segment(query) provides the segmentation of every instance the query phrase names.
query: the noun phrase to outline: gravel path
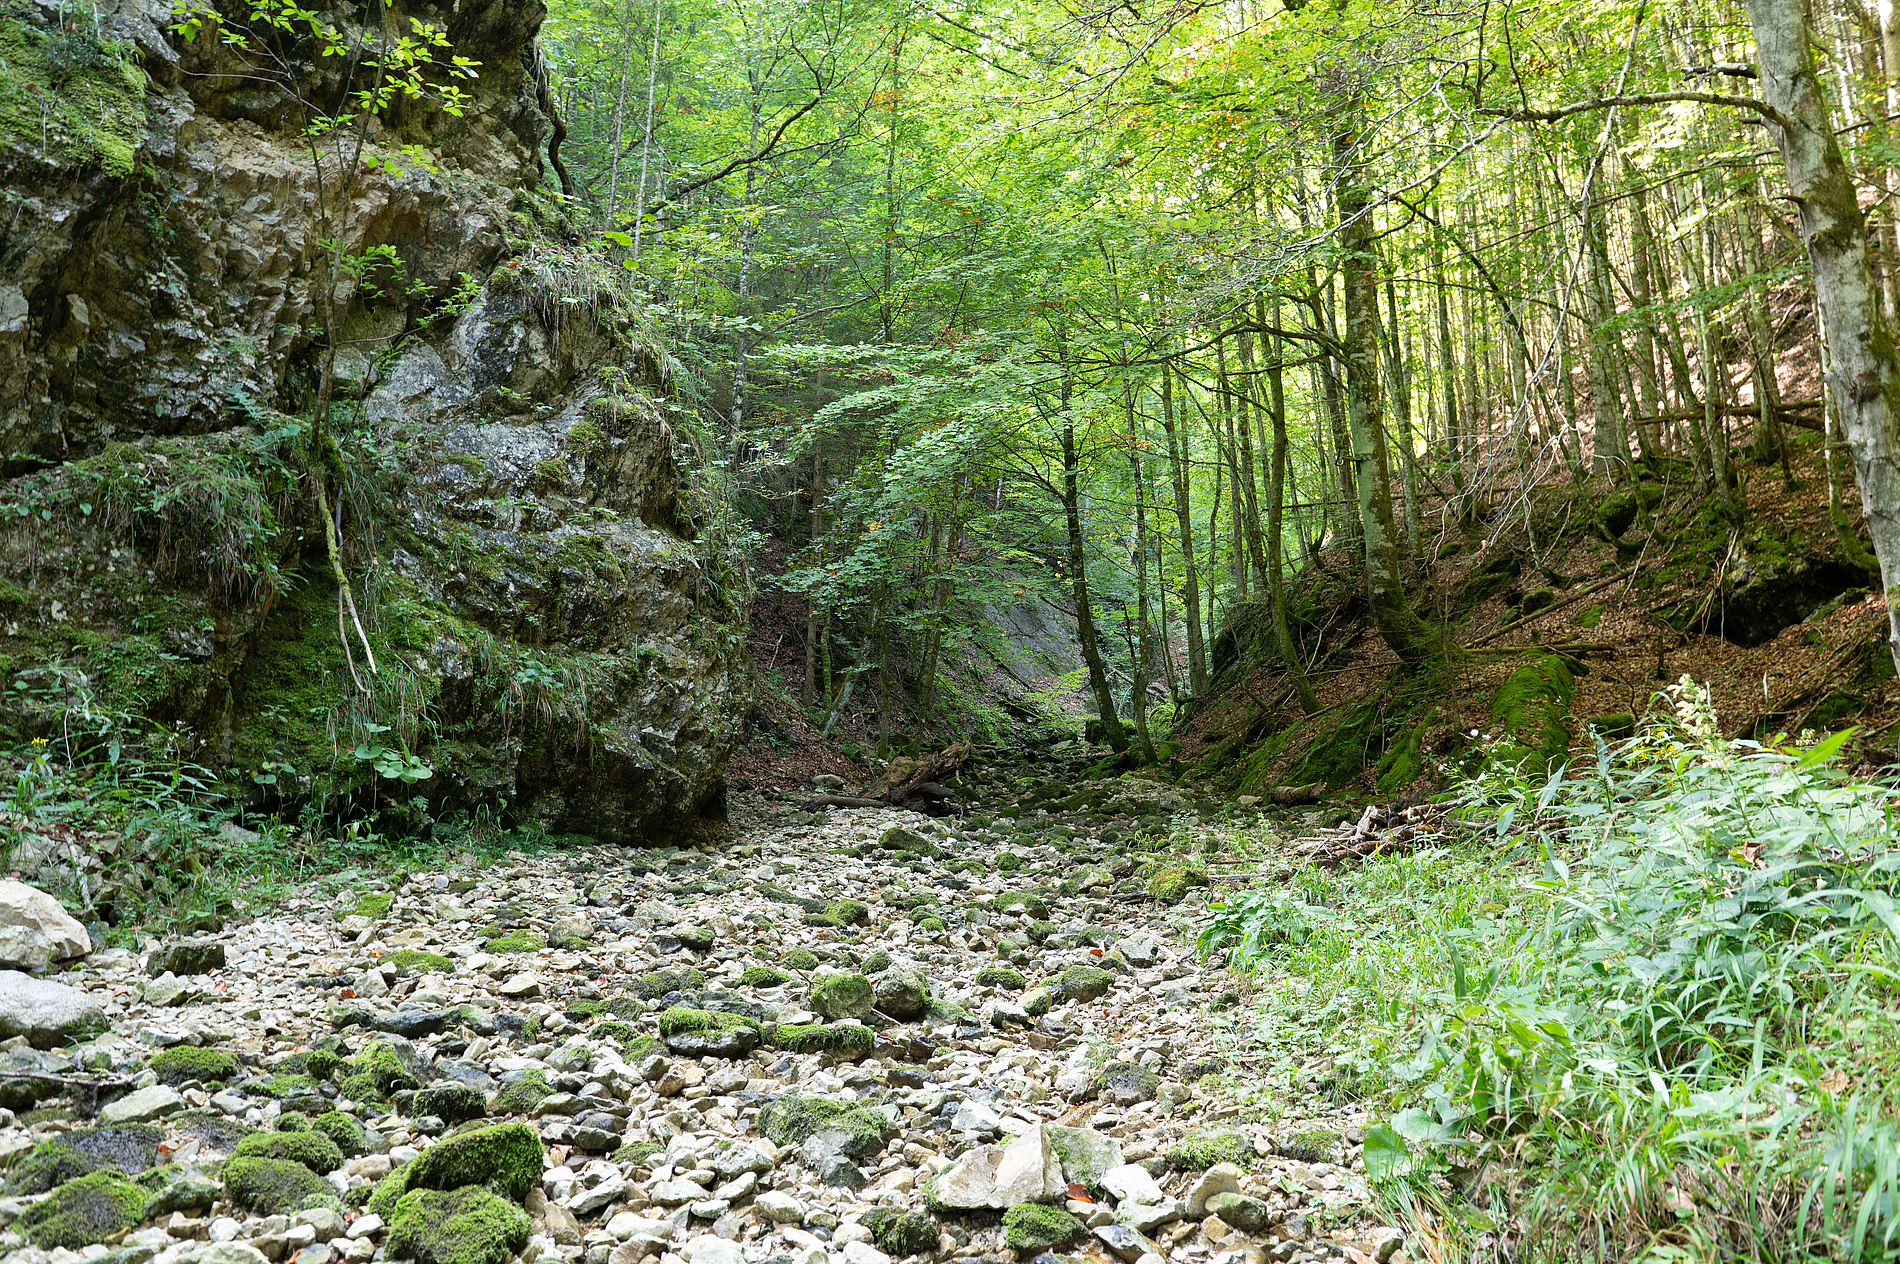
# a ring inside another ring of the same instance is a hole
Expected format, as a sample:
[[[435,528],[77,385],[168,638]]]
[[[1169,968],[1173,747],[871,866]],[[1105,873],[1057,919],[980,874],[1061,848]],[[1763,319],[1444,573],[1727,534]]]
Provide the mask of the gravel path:
[[[129,1076],[136,1086],[92,1119],[32,1096],[65,1091],[52,1081],[1,1080],[0,1156],[9,1166],[0,1245],[9,1260],[322,1264],[412,1257],[445,1264],[569,1261],[579,1264],[889,1264],[893,1258],[1027,1259],[1050,1251],[1130,1264],[1405,1259],[1400,1238],[1371,1212],[1358,1154],[1364,1115],[1318,1102],[1255,1101],[1226,1061],[1221,1016],[1244,1015],[1235,980],[1194,957],[1200,894],[1170,908],[1132,890],[1120,853],[1084,829],[1057,849],[1020,834],[999,867],[1003,833],[883,809],[801,813],[792,795],[739,795],[713,852],[591,850],[516,856],[476,873],[418,873],[394,892],[374,882],[341,900],[307,897],[202,941],[97,952],[59,977],[104,1006],[112,1028],[74,1054],[0,1045],[0,1072]],[[73,1177],[93,1168],[127,1175],[145,1203],[107,1205],[116,1175]]]

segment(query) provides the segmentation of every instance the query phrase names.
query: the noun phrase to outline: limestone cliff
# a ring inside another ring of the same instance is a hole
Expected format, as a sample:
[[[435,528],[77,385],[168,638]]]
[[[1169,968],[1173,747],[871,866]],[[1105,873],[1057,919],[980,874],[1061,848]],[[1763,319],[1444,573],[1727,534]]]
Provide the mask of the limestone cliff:
[[[563,240],[560,201],[544,188],[547,122],[532,72],[538,3],[395,3],[334,10],[336,23],[437,23],[455,54],[480,64],[461,114],[397,104],[369,121],[346,208],[302,137],[316,103],[345,101],[350,84],[307,40],[279,40],[283,82],[258,82],[214,39],[183,40],[166,5],[122,0],[87,11],[0,1],[0,628],[0,739],[70,734],[75,742],[156,741],[246,787],[262,807],[372,812],[399,826],[445,805],[491,809],[558,830],[637,842],[666,835],[716,800],[735,714],[745,585],[698,531],[692,446],[666,402],[666,358],[631,328],[612,273]],[[336,396],[322,426],[312,414],[328,359]],[[335,273],[323,265],[333,233],[356,266]]]

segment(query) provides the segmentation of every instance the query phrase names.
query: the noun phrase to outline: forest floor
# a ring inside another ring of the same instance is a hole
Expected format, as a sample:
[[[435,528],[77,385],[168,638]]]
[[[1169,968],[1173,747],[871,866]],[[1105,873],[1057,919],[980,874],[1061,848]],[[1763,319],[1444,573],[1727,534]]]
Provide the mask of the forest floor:
[[[1358,1153],[1367,1117],[1306,1076],[1295,1092],[1273,1092],[1243,1049],[1245,984],[1195,953],[1209,892],[1279,863],[1250,840],[1277,837],[1266,821],[1143,779],[1081,783],[1088,750],[964,776],[978,812],[949,825],[897,810],[802,811],[797,792],[739,794],[704,848],[442,855],[426,870],[320,877],[263,914],[205,935],[93,952],[52,977],[100,1006],[111,1030],[58,1053],[0,1045],[0,1081],[15,1109],[0,1113],[0,1153],[9,1171],[0,1249],[19,1264],[368,1261],[412,1255],[493,1264],[516,1258],[610,1264],[887,1264],[891,1258],[1023,1259],[1052,1248],[1125,1263],[1399,1260],[1400,1236],[1376,1214]],[[472,1247],[471,1226],[422,1228],[399,1174],[504,1141],[529,1151],[528,1240]],[[135,1179],[145,1203],[73,1232],[79,1171],[114,1168]],[[5,1078],[10,1071],[109,1083],[96,1119],[88,1087]],[[525,1122],[527,1141],[471,1128]]]

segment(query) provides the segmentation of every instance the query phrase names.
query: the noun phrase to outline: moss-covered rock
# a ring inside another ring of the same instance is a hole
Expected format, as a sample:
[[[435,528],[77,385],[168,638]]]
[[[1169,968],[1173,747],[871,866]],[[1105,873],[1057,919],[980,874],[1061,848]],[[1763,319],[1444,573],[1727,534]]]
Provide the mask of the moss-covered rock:
[[[353,1116],[340,1111],[329,1111],[315,1117],[311,1122],[311,1129],[334,1143],[345,1159],[359,1157],[368,1153],[368,1142],[364,1126]]]
[[[1285,1157],[1308,1163],[1337,1162],[1343,1145],[1341,1133],[1328,1129],[1316,1128],[1299,1130],[1279,1138],[1277,1142],[1279,1153]]]
[[[1150,878],[1147,888],[1148,897],[1158,903],[1169,905],[1178,904],[1186,898],[1191,890],[1209,888],[1210,882],[1206,870],[1184,865],[1170,865],[1158,868]]]
[[[807,994],[806,1003],[815,1012],[828,1019],[862,1019],[869,1014],[874,1004],[873,986],[870,980],[861,974],[840,972],[814,978]]]
[[[1221,1163],[1232,1163],[1244,1169],[1250,1167],[1254,1154],[1252,1143],[1243,1135],[1233,1128],[1213,1127],[1193,1130],[1172,1145],[1167,1152],[1167,1161],[1170,1167],[1180,1170],[1201,1171]]]
[[[519,1203],[541,1181],[543,1151],[537,1134],[524,1124],[512,1123],[480,1128],[442,1140],[409,1164],[408,1188],[450,1190],[470,1185],[484,1185]]]
[[[409,1162],[394,1166],[391,1171],[377,1181],[364,1203],[365,1210],[380,1216],[387,1222],[393,1215],[397,1204],[409,1188],[408,1181]]]
[[[111,1171],[96,1171],[67,1182],[20,1214],[15,1224],[37,1247],[78,1249],[100,1243],[112,1235],[137,1225],[143,1216],[148,1194],[142,1187]]]
[[[807,973],[818,968],[821,961],[814,952],[804,948],[794,948],[781,959],[784,968],[801,973]]]
[[[1126,1107],[1154,1099],[1160,1087],[1160,1078],[1155,1072],[1137,1064],[1124,1061],[1110,1061],[1096,1076],[1091,1086],[1097,1095],[1120,1106]]]
[[[878,1207],[865,1214],[860,1221],[872,1234],[873,1245],[895,1259],[925,1254],[934,1254],[939,1244],[941,1231],[936,1219],[925,1213],[890,1207]]]
[[[1003,1215],[1004,1240],[1011,1249],[1030,1254],[1037,1254],[1079,1240],[1087,1231],[1082,1221],[1064,1209],[1041,1204],[1025,1203],[1012,1206]]]
[[[857,900],[841,898],[828,901],[822,910],[804,914],[800,920],[807,925],[825,927],[841,927],[871,924],[871,913],[869,905]]]
[[[385,1250],[391,1259],[412,1259],[419,1264],[506,1264],[527,1245],[532,1225],[522,1208],[481,1188],[464,1187],[451,1190],[415,1189],[403,1195],[389,1218]]]
[[[304,1164],[287,1159],[256,1157],[233,1157],[225,1162],[220,1171],[225,1187],[225,1197],[236,1206],[260,1215],[293,1214],[308,1207],[337,1205],[334,1190],[324,1179]]]
[[[1077,964],[1067,968],[1057,977],[1056,988],[1064,998],[1086,1002],[1098,999],[1107,993],[1114,983],[1115,976],[1107,970],[1097,967]]]
[[[704,972],[696,969],[662,969],[641,976],[634,981],[633,990],[640,999],[649,1001],[658,1000],[672,993],[696,990],[704,986],[706,979]]]
[[[751,988],[773,988],[781,986],[790,981],[791,975],[786,971],[771,966],[755,965],[745,969],[740,976],[738,982],[740,986]]]
[[[993,964],[982,967],[975,975],[974,981],[977,986],[995,987],[1013,991],[1021,991],[1026,985],[1026,980],[1020,972],[1011,967],[998,964]]]
[[[875,1033],[869,1028],[857,1023],[837,1023],[833,1024],[781,1024],[774,1030],[773,1043],[776,1047],[795,1053],[829,1052],[861,1057],[869,1053],[875,1045]]]
[[[260,1132],[244,1138],[237,1147],[233,1157],[285,1160],[299,1163],[320,1175],[334,1171],[343,1166],[344,1156],[338,1144],[324,1133],[312,1130],[289,1132]]]
[[[361,916],[373,919],[381,919],[387,917],[393,905],[394,897],[393,893],[386,891],[367,891],[358,894],[355,900],[349,907],[339,910],[336,919],[340,921],[349,916]]]
[[[402,973],[454,973],[454,962],[445,955],[417,949],[404,948],[387,954],[382,960],[397,967]]]
[[[100,1128],[79,1128],[47,1137],[14,1163],[5,1185],[9,1194],[20,1195],[42,1194],[81,1176],[100,1170],[116,1171],[126,1175],[137,1175],[155,1166],[163,1132],[155,1126],[139,1124]]]
[[[994,906],[997,913],[1005,915],[1027,914],[1032,920],[1043,920],[1049,917],[1049,906],[1040,894],[1030,891],[1004,891],[996,894]]]
[[[544,935],[525,929],[515,929],[488,941],[483,946],[485,951],[493,953],[523,953],[538,952],[548,946]]]
[[[486,1113],[486,1102],[482,1093],[473,1087],[461,1084],[444,1084],[422,1089],[415,1094],[412,1110],[416,1116],[434,1116],[450,1123],[460,1123],[484,1117]]]
[[[818,1132],[837,1130],[845,1136],[840,1148],[847,1155],[859,1157],[877,1152],[894,1132],[894,1128],[883,1115],[860,1106],[843,1104],[822,1098],[787,1095],[768,1103],[760,1112],[757,1127],[761,1133],[778,1145],[800,1145]]]
[[[762,1040],[765,1030],[762,1021],[744,1015],[674,1006],[659,1014],[656,1020],[661,1037],[670,1037],[686,1033],[728,1032],[737,1029],[748,1029]]]
[[[221,1049],[180,1045],[162,1051],[152,1057],[149,1066],[161,1083],[176,1086],[192,1081],[208,1084],[223,1083],[236,1074],[238,1066],[236,1055]]]
[[[1492,761],[1504,767],[1523,767],[1531,776],[1547,776],[1562,759],[1572,737],[1568,708],[1575,689],[1574,676],[1563,656],[1543,655],[1515,670],[1493,696],[1490,709],[1503,737],[1490,748]]]
[[[947,931],[947,922],[941,917],[932,915],[918,918],[915,923],[919,929],[931,933]]]

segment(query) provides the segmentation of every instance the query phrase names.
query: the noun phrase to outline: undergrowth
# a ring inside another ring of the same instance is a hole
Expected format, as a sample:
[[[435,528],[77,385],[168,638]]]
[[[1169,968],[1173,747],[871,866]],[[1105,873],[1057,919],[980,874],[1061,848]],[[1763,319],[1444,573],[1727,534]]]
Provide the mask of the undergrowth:
[[[1367,1173],[1434,1258],[1538,1260],[1890,1259],[1900,1255],[1900,917],[1900,807],[1890,786],[1851,778],[1828,763],[1851,733],[1804,747],[1722,740],[1702,690],[1684,680],[1634,740],[1597,744],[1594,759],[1541,779],[1491,772],[1458,791],[1438,845],[1335,873],[1305,871],[1290,888],[1247,890],[1220,907],[1200,946],[1267,985],[1248,1040],[1267,1069],[1260,1088],[1321,1087],[1368,1103],[1380,1119],[1365,1141]]]

